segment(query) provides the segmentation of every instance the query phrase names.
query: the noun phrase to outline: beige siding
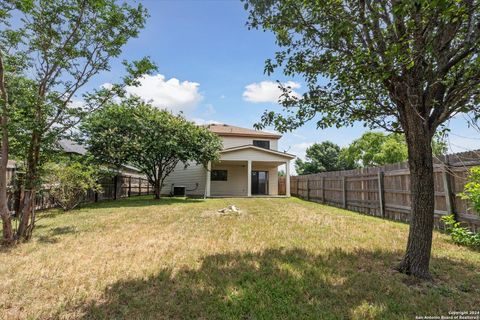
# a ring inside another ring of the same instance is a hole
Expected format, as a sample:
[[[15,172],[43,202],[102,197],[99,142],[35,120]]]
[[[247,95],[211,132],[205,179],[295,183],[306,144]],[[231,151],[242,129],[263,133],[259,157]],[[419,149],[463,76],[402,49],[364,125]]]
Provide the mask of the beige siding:
[[[202,165],[198,165],[192,164],[186,168],[183,163],[179,163],[176,167],[174,171],[166,178],[164,182],[164,186],[162,189],[162,194],[168,195],[172,189],[172,184],[176,186],[185,186],[187,190],[187,195],[203,196],[205,191],[206,175],[206,169]]]
[[[278,150],[278,139],[266,139],[262,138],[244,137],[234,137],[225,136],[221,137],[223,144],[224,149],[235,147],[247,145],[251,145],[253,144],[253,140],[266,140],[270,141],[270,149],[274,150]]]
[[[211,196],[222,196],[226,195],[233,196],[247,196],[247,168],[246,161],[244,165],[240,164],[231,165],[223,164],[217,164],[212,166],[212,170],[227,170],[227,181],[211,181]]]

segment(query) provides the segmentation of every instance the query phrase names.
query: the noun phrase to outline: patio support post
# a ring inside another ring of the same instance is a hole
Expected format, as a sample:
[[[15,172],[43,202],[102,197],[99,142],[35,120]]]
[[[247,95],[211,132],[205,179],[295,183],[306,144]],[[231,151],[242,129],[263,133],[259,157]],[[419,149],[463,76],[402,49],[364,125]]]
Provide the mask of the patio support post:
[[[286,172],[285,176],[286,186],[286,193],[285,193],[287,197],[289,197],[291,196],[290,189],[290,161],[288,161],[285,163],[286,167]],[[297,182],[298,184],[298,179]]]
[[[205,195],[206,197],[210,197],[211,193],[211,163],[210,160],[207,164],[206,181],[205,191]]]
[[[252,162],[253,161],[249,160],[247,162],[247,196],[250,197],[251,197],[251,184],[252,166]]]

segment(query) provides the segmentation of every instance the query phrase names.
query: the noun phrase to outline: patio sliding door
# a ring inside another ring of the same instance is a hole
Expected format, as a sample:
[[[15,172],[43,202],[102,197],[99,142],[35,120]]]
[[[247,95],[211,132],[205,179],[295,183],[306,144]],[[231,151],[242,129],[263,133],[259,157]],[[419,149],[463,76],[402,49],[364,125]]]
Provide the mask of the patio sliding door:
[[[268,171],[252,171],[251,188],[252,195],[268,195]]]

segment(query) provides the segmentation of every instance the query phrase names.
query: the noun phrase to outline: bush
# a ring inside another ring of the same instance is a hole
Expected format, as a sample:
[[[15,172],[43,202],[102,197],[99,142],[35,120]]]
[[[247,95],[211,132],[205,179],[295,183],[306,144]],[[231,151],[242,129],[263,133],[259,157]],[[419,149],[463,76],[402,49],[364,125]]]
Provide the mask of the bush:
[[[50,164],[47,166],[48,176],[47,180],[50,187],[50,193],[54,198],[56,203],[65,211],[73,209],[82,201],[88,190],[98,191],[100,187],[96,180],[96,170],[91,166],[82,164],[78,162],[74,162],[70,163]]]
[[[468,179],[467,177],[467,182],[464,188],[464,192],[461,195],[463,199],[466,199],[478,215],[480,212],[480,167],[474,167],[470,169]]]
[[[461,227],[461,224],[455,220],[453,215],[443,216],[442,220],[445,224],[447,233],[451,235],[452,239],[456,244],[474,247],[475,248],[480,249],[480,233],[474,233],[464,227]]]

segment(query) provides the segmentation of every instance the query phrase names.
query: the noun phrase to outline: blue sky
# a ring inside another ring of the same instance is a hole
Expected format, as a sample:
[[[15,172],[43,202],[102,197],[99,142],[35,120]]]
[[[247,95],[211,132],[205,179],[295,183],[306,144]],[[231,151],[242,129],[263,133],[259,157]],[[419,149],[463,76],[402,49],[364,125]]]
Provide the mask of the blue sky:
[[[283,82],[292,81],[297,87],[298,92],[302,92],[302,78],[285,78],[280,71],[268,78],[263,72],[265,59],[272,57],[276,49],[273,35],[262,31],[250,30],[245,26],[247,15],[240,1],[200,1],[176,0],[178,1],[146,0],[142,2],[148,9],[151,16],[140,36],[127,44],[120,59],[114,62],[111,72],[100,75],[88,86],[94,87],[105,83],[118,81],[123,71],[120,61],[124,59],[131,60],[138,59],[144,56],[150,56],[159,66],[158,75],[146,79],[141,89],[132,89],[133,92],[153,101],[158,107],[167,106],[174,111],[183,111],[186,117],[200,123],[213,121],[251,128],[259,119],[265,109],[279,110],[279,106],[274,102],[275,90],[271,82],[278,80]],[[313,122],[293,132],[285,134],[281,141],[279,148],[303,157],[305,149],[314,142],[329,140],[344,146],[360,136],[366,129],[360,124],[349,128],[317,130]],[[453,132],[450,138],[451,151],[457,152],[480,147],[480,137],[478,132],[468,128],[465,119],[461,116],[451,121],[450,126]]]

